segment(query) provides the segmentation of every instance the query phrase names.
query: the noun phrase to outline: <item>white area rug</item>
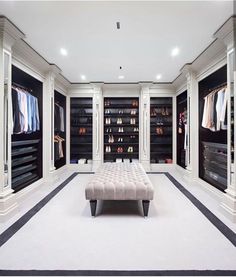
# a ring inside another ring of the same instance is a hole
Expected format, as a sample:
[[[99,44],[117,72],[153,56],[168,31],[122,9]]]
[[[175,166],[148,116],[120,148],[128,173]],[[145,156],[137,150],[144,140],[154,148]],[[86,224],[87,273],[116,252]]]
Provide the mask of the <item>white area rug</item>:
[[[155,188],[154,201],[150,203],[149,217],[145,219],[142,216],[141,203],[131,202],[104,202],[98,204],[97,217],[91,218],[89,202],[85,200],[84,186],[93,175],[78,175],[7,242],[0,249],[0,269],[23,270],[31,269],[48,270],[175,270],[199,270],[216,269],[229,270],[236,269],[236,248],[201,213],[168,179],[165,175],[148,175]]]

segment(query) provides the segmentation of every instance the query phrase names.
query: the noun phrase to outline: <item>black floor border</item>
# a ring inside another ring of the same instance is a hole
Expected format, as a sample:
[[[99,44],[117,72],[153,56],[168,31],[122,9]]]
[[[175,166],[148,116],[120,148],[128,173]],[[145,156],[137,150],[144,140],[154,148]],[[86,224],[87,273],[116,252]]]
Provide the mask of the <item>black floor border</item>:
[[[136,270],[79,270],[0,270],[0,276],[236,276],[236,270]]]
[[[236,270],[0,270],[0,276],[236,276]],[[75,172],[56,188],[40,201],[30,210],[0,235],[0,247],[6,242],[19,230],[42,208],[56,195],[75,177],[79,174],[93,174],[93,172]],[[194,206],[196,206],[220,232],[236,246],[236,234],[221,221],[195,197],[186,189],[170,174],[166,172],[148,172],[148,174],[163,174],[191,201]]]
[[[37,213],[54,197],[74,178],[80,173],[77,172],[75,173],[74,173],[70,176],[57,187],[47,195],[41,200],[32,208],[21,217],[14,223],[2,233],[0,235],[0,247],[3,245],[18,231]]]
[[[203,204],[192,194],[182,185],[169,173],[167,172],[159,173],[161,172],[150,172],[147,174],[163,174],[174,184],[176,188],[184,194],[199,211],[217,228],[236,248],[236,234],[225,224],[215,215]]]

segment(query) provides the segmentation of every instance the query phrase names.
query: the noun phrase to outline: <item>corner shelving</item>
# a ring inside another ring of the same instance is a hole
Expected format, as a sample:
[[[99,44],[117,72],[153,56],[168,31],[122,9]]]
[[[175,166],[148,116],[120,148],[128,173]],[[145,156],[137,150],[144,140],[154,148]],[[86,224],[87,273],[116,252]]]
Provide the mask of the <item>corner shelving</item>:
[[[70,127],[70,163],[92,163],[92,129],[93,111],[92,98],[85,98],[79,97],[81,98],[71,98],[70,101]]]
[[[139,98],[135,98],[121,97],[117,98],[114,97],[110,98],[104,98],[104,162],[114,162],[118,159],[121,161],[128,160],[126,161],[131,161],[139,159]]]
[[[172,163],[172,97],[151,97],[150,100],[150,159],[150,163]]]

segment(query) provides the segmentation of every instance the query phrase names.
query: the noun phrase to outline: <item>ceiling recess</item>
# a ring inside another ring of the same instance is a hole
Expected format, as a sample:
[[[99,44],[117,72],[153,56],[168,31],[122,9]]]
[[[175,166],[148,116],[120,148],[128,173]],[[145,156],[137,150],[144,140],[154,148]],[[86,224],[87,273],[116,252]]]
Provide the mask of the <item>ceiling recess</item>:
[[[120,29],[120,22],[116,22],[117,29]]]

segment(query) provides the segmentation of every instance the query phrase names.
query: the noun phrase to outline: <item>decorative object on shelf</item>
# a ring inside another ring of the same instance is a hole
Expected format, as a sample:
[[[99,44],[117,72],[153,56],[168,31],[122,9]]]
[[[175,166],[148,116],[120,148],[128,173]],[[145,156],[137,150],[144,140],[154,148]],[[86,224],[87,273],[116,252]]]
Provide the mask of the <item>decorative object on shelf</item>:
[[[159,135],[163,135],[164,133],[163,128],[159,127],[156,128],[156,133]]]
[[[104,105],[106,106],[110,106],[110,101],[109,100],[105,100]]]
[[[114,143],[114,136],[113,135],[109,135],[108,142],[109,143]]]
[[[111,147],[110,146],[106,146],[106,150],[104,150],[108,153],[111,152]]]
[[[108,125],[112,124],[111,123],[111,118],[106,118],[105,120],[105,124]]]
[[[123,114],[123,110],[119,110],[118,113],[119,114]]]
[[[117,149],[117,153],[123,153],[123,147],[118,147]]]
[[[166,158],[165,163],[172,164],[172,159],[167,159]]]
[[[131,118],[130,120],[130,124],[133,125],[137,124],[136,123],[136,122],[135,118]]]
[[[132,130],[135,132],[138,132],[139,130],[140,129],[136,127]]]
[[[151,108],[150,112],[150,116],[156,116],[157,115],[156,110],[155,108]]]
[[[109,109],[106,109],[105,112],[105,114],[110,114],[111,113]]]
[[[133,147],[131,146],[129,146],[127,152],[133,152]]]
[[[130,114],[132,115],[136,115],[137,112],[136,109],[132,109]]]
[[[137,100],[133,100],[132,103],[133,108],[134,107],[138,107],[138,101]]]
[[[122,124],[122,118],[117,118],[117,124]]]
[[[106,133],[111,133],[112,132],[112,128],[107,128],[106,131]]]
[[[119,137],[118,140],[118,142],[123,142],[123,138]]]
[[[123,133],[124,131],[123,127],[119,127],[118,132]]]
[[[86,128],[82,127],[79,128],[79,133],[80,135],[84,135],[86,132]]]

